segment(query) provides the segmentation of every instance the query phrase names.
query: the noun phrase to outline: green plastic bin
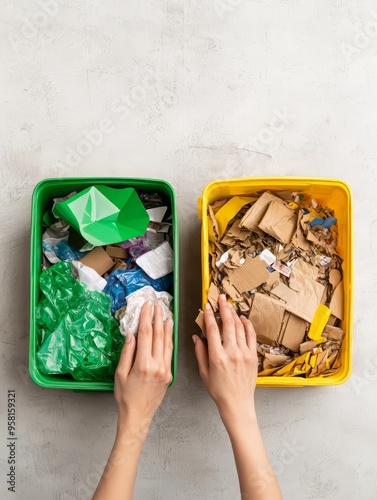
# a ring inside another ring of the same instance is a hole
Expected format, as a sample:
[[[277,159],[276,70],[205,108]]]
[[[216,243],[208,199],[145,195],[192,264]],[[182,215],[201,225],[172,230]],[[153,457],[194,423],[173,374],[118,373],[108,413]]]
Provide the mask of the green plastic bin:
[[[174,257],[174,309],[173,313],[174,321],[172,371],[173,378],[172,385],[175,381],[177,366],[178,339],[179,289],[179,238],[177,212],[175,194],[173,188],[168,182],[158,179],[124,178],[52,178],[43,180],[36,185],[32,196],[31,219],[30,285],[30,331],[29,354],[29,370],[31,378],[37,385],[47,388],[100,391],[113,391],[114,386],[113,382],[89,382],[77,381],[68,375],[45,375],[38,370],[36,355],[38,334],[35,315],[35,310],[40,297],[39,277],[41,272],[42,256],[42,250],[41,243],[43,230],[42,223],[42,216],[51,205],[53,198],[65,196],[73,191],[80,191],[90,186],[101,184],[116,188],[132,187],[141,192],[157,192],[170,200],[170,205],[172,213],[172,230]]]

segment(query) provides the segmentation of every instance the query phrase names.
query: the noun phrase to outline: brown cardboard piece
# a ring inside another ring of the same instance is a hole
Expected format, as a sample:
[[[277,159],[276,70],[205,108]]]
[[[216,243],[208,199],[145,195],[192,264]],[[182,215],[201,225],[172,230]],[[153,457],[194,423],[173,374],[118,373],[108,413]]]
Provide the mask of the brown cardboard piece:
[[[237,219],[232,225],[226,234],[228,237],[243,241],[250,237],[250,231],[251,230],[240,227],[240,219]]]
[[[241,300],[242,299],[241,294],[239,294],[235,287],[232,284],[229,279],[230,278],[224,278],[221,283],[221,285],[224,291],[232,300],[237,301]]]
[[[305,320],[306,321],[311,322],[317,309],[322,297],[324,289],[323,285],[313,280],[308,278],[302,273],[294,268],[291,275],[289,287],[282,283],[281,283],[270,292],[272,293],[286,302],[286,310]],[[293,278],[294,289],[290,286]]]
[[[292,244],[297,248],[299,248],[307,252],[310,248],[309,242],[306,239],[304,231],[302,227],[301,222],[303,215],[303,210],[299,210],[298,214],[297,223],[297,228],[292,238]]]
[[[331,269],[329,273],[329,281],[333,288],[334,291],[335,289],[342,280],[342,277],[340,271],[337,269]]]
[[[295,264],[294,266],[295,270],[299,270],[309,278],[314,280],[317,278],[318,274],[318,268],[306,262],[302,259],[298,259]]]
[[[204,335],[205,335],[205,329],[204,314],[202,310],[200,310],[197,317],[196,316],[195,322],[199,327]]]
[[[269,275],[269,272],[266,268],[267,264],[258,257],[252,258],[247,256],[244,264],[235,270],[229,277],[230,282],[241,294],[254,289],[266,281]]]
[[[245,214],[240,223],[240,228],[244,227],[255,232],[260,232],[258,226],[265,213],[266,212],[271,201],[275,200],[283,205],[284,203],[281,199],[275,196],[269,192],[264,192]]]
[[[279,344],[281,344],[289,349],[294,352],[299,352],[300,344],[303,342],[308,325],[308,322],[298,317],[293,314],[287,312],[286,314],[288,318],[286,326],[279,339]]]
[[[276,286],[280,283],[280,273],[276,272],[278,271],[272,271],[274,272],[270,272],[268,277],[266,281],[263,286],[265,290],[270,291]]]
[[[299,349],[299,354],[301,355],[306,353],[310,351],[317,346],[317,342],[313,340],[309,340],[300,344]]]
[[[209,224],[212,228],[212,232],[214,237],[213,240],[214,241],[218,239],[219,235],[219,230],[217,221],[214,213],[211,206],[209,204],[208,209],[208,220]]]
[[[112,245],[107,245],[106,248],[106,253],[111,257],[113,257],[119,259],[127,259],[128,257],[128,250],[118,246]]]
[[[344,312],[343,310],[344,306],[344,300],[343,281],[341,281],[335,289],[331,298],[330,302],[329,307],[331,310],[332,314],[341,320],[343,320],[343,316]]]
[[[258,342],[265,343],[272,345],[276,345],[278,340],[284,315],[285,308],[283,304],[262,293],[255,293],[253,302],[249,318],[255,329]]]
[[[286,362],[291,358],[288,356],[279,354],[275,354],[265,353],[264,357],[263,366],[263,370],[270,369],[268,368],[280,367],[286,364]]]
[[[338,342],[342,342],[342,341],[344,337],[345,333],[341,328],[328,325],[326,325],[324,331],[322,335],[328,340],[330,340]]]
[[[85,255],[80,261],[80,262],[89,267],[93,269],[102,277],[107,271],[114,266],[114,262],[111,258],[102,247],[96,247]]]
[[[297,228],[297,214],[279,201],[273,200],[270,204],[258,226],[261,230],[277,239],[284,244],[288,244],[291,240]]]
[[[124,260],[117,258],[114,259],[115,264],[113,268],[111,270],[113,271],[117,269],[119,269],[123,270],[127,269],[127,264]]]

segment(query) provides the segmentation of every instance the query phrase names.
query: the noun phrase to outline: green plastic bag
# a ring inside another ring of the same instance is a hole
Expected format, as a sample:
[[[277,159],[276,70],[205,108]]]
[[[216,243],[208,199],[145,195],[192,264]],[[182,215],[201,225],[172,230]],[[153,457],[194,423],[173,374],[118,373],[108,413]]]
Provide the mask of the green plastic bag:
[[[72,226],[90,243],[96,246],[100,246],[120,242],[143,235],[146,231],[149,220],[149,216],[134,188],[117,189],[102,185],[98,185],[87,188],[63,201],[56,203],[53,209],[54,216],[61,218]]]
[[[112,380],[117,366],[124,339],[119,330],[119,324],[110,314],[110,297],[102,293],[88,290],[86,286],[75,279],[71,273],[70,262],[60,262],[41,272],[40,285],[42,296],[36,310],[39,342],[37,356],[37,361],[40,371],[46,374],[71,374],[76,380],[85,381],[105,381]]]

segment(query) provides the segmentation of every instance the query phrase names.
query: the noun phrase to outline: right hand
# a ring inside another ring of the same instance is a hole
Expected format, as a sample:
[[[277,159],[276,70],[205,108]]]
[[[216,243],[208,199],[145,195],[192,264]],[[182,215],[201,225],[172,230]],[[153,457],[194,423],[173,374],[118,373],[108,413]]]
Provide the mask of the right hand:
[[[220,295],[219,302],[220,313],[222,324],[223,344],[221,340],[220,333],[211,307],[207,303],[204,309],[204,318],[206,330],[207,344],[195,334],[193,340],[201,377],[208,392],[217,405],[222,419],[226,427],[236,420],[244,418],[255,418],[254,397],[258,364],[256,346],[256,334],[251,322],[243,316],[239,317],[232,306],[226,300],[225,295]]]

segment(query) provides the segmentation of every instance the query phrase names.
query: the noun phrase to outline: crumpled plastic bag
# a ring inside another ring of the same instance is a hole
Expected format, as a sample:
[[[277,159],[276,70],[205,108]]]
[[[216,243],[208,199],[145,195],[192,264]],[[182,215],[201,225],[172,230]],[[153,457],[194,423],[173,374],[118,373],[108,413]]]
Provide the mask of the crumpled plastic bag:
[[[111,309],[113,314],[118,310],[127,304],[127,296],[146,286],[150,286],[157,291],[164,291],[171,292],[173,285],[173,272],[159,279],[154,280],[148,276],[145,272],[140,269],[124,270],[117,269],[110,274],[107,279],[108,285],[102,290],[111,297]]]
[[[141,311],[144,303],[150,300],[153,305],[159,300],[163,311],[163,322],[172,317],[172,313],[169,307],[173,298],[168,292],[157,292],[150,286],[146,286],[139,290],[138,290],[127,297],[127,307],[123,316],[121,316],[120,323],[120,330],[123,335],[131,334],[135,334],[138,330]]]
[[[110,300],[108,296],[96,291],[90,291],[86,286],[75,279],[71,274],[70,263],[60,262],[42,272],[40,278],[40,285],[42,296],[36,310],[36,315],[39,337],[39,342],[37,354],[37,362],[41,372],[47,374],[71,374],[76,380],[85,381],[112,381],[124,341],[124,337],[120,334],[118,322],[110,315]]]

